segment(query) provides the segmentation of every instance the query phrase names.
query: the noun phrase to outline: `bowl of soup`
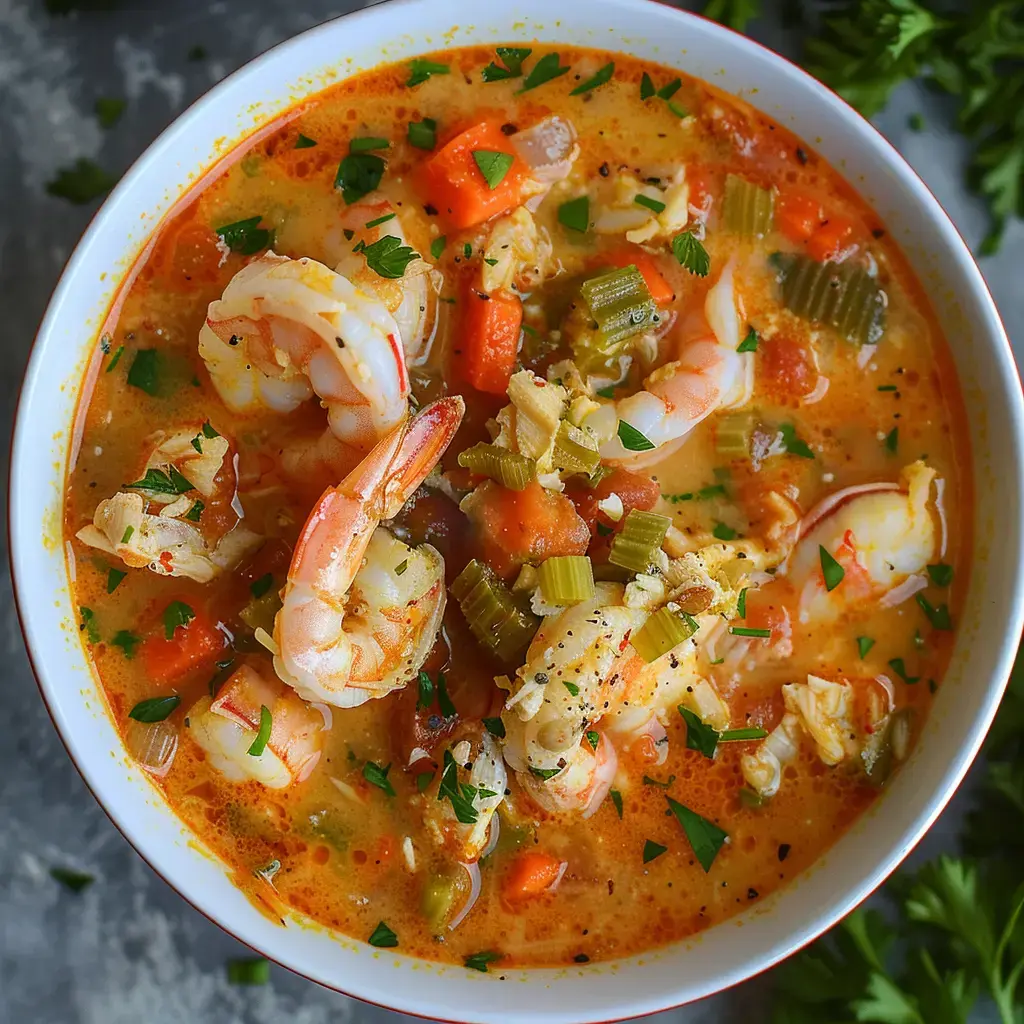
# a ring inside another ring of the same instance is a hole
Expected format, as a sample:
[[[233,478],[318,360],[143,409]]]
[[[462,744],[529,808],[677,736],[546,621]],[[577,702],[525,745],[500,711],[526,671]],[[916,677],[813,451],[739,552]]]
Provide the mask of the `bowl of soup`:
[[[766,968],[822,932],[881,883],[938,814],[974,757],[1000,697],[1020,627],[1021,395],[1005,335],[975,263],[936,201],[887,143],[837,98],[777,56],[709,22],[658,4],[598,0],[585,6],[523,0],[492,10],[412,1],[385,5],[317,28],[251,62],[190,109],[153,144],[105,203],[67,267],[39,334],[21,399],[12,467],[11,540],[20,616],[45,699],[73,759],[119,829],[183,896],[253,948],[320,983],[399,1010],[461,1021],[590,1021],[639,1015],[698,998]]]

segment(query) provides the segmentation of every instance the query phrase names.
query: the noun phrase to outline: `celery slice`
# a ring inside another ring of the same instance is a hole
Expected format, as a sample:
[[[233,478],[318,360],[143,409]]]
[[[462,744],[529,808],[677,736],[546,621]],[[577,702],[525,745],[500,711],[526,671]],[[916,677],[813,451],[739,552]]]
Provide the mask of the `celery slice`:
[[[748,237],[761,238],[771,230],[774,210],[774,194],[772,190],[762,188],[736,175],[730,174],[726,176],[725,193],[722,210],[726,230]]]
[[[616,535],[612,543],[608,560],[613,564],[640,573],[646,572],[663,542],[671,522],[670,518],[654,513],[632,509],[626,517],[622,531]]]
[[[649,617],[643,626],[631,635],[630,642],[639,655],[648,663],[653,662],[698,632],[699,625],[693,617],[672,605],[661,608]]]
[[[591,476],[600,464],[600,455],[596,443],[587,432],[564,420],[560,424],[553,452],[553,468],[571,473],[581,473]]]
[[[771,259],[777,269],[784,304],[792,312],[801,318],[831,326],[849,341],[864,344],[876,344],[885,332],[886,294],[864,268],[849,263],[817,262],[806,256],[789,253],[775,253]]]
[[[485,443],[479,443],[459,453],[458,458],[459,466],[494,480],[511,490],[522,491],[536,476],[536,464],[533,460],[504,448]]]
[[[580,287],[580,300],[574,310],[575,320],[584,320],[584,325],[567,325],[571,335],[574,358],[582,374],[606,374],[613,370],[619,357],[629,352],[631,340],[656,325],[659,319],[656,307],[642,276],[634,264],[588,279]]]
[[[254,631],[258,628],[263,628],[268,634],[273,634],[275,618],[283,604],[278,591],[272,587],[258,597],[254,597],[239,611],[239,618]]]
[[[544,600],[550,604],[560,606],[574,604],[591,599],[595,592],[593,573],[589,556],[555,556],[547,559],[538,567],[538,574],[541,592]]]
[[[721,456],[732,459],[749,457],[750,445],[755,425],[755,417],[752,410],[723,414],[715,424],[715,438],[716,452]]]
[[[518,607],[504,584],[487,565],[473,558],[451,585],[450,590],[458,602],[472,633],[481,644],[504,662],[513,662],[530,642],[539,624],[536,617]]]

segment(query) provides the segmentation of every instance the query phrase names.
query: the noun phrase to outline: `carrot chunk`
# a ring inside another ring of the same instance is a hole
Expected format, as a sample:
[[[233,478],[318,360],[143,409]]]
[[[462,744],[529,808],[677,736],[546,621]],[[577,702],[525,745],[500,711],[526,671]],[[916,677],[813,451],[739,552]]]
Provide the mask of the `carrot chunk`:
[[[809,241],[823,220],[824,212],[820,203],[809,196],[791,193],[783,193],[778,197],[775,214],[777,228],[791,241],[803,244]]]
[[[502,896],[508,903],[515,903],[544,894],[558,879],[562,869],[562,861],[551,855],[541,851],[526,851],[517,856],[507,870],[502,882]]]
[[[473,226],[512,209],[520,204],[522,187],[526,174],[526,168],[502,132],[500,122],[496,121],[482,121],[452,139],[423,164],[419,173],[419,187],[424,200],[434,206],[445,221],[453,228],[461,229]],[[493,187],[488,183],[474,154],[502,154],[512,158],[512,163],[502,178]]]
[[[659,269],[654,257],[638,246],[625,246],[603,254],[603,261],[616,268],[621,268],[634,264],[642,276],[655,303],[660,307],[668,306],[675,298],[675,290]]]
[[[213,663],[227,644],[227,638],[202,611],[196,611],[195,615],[186,625],[177,627],[169,640],[164,635],[154,635],[145,640],[140,649],[147,674],[154,681],[163,683],[173,681],[192,671]]]
[[[577,513],[587,525],[592,534],[596,535],[598,521],[606,526],[612,522],[598,510],[598,503],[616,493],[623,503],[623,518],[634,508],[647,511],[653,508],[660,496],[660,486],[648,476],[617,468],[595,488],[573,481],[567,486],[565,494],[575,505]]]
[[[462,336],[457,348],[457,365],[466,381],[478,390],[488,393],[502,395],[506,392],[510,377],[515,367],[523,314],[522,303],[518,296],[503,292],[486,295],[468,286],[462,301]]]

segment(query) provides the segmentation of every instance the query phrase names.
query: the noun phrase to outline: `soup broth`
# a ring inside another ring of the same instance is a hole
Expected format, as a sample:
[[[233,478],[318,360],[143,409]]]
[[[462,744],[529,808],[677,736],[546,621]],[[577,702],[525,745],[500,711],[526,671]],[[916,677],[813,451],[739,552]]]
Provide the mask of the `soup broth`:
[[[579,963],[627,956],[691,935],[757,903],[810,867],[871,803],[910,750],[945,672],[968,570],[971,499],[959,394],[940,328],[885,226],[829,165],[785,128],[703,82],[617,53],[540,46],[457,49],[359,75],[319,94],[236,154],[161,227],[98,345],[78,415],[81,442],[67,480],[66,521],[83,637],[126,745],[188,826],[233,869],[235,881],[272,917],[292,909],[362,941],[477,969]]]

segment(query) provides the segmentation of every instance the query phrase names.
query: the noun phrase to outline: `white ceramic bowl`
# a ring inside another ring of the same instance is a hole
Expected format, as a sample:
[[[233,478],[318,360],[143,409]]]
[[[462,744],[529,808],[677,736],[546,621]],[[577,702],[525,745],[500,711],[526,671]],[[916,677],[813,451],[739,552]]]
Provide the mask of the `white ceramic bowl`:
[[[885,140],[845,104],[786,60],[710,22],[646,0],[516,0],[482,5],[478,0],[397,0],[316,28],[258,58],[216,87],[167,129],[127,174],[100,211],[68,264],[39,333],[20,402],[11,470],[10,537],[20,616],[42,692],[72,758],[115,823],[152,867],[196,907],[263,954],[327,986],[403,1011],[458,1021],[591,1022],[640,1015],[696,999],[749,977],[795,951],[843,916],[883,881],[932,823],[965,773],[995,712],[1012,661],[1024,611],[1021,522],[1023,426],[1020,386],[999,316],[965,244],[928,190]],[[969,416],[977,506],[970,594],[958,630],[955,655],[917,748],[884,796],[811,871],[753,909],[689,941],[627,961],[556,970],[475,972],[431,965],[295,923],[284,929],[269,922],[232,886],[219,862],[204,853],[143,775],[128,762],[80,644],[60,530],[64,474],[74,445],[73,420],[81,380],[119,284],[168,210],[229,148],[302,98],[357,70],[447,46],[533,40],[601,46],[662,62],[745,97],[822,153],[875,207],[910,258],[952,342]]]

